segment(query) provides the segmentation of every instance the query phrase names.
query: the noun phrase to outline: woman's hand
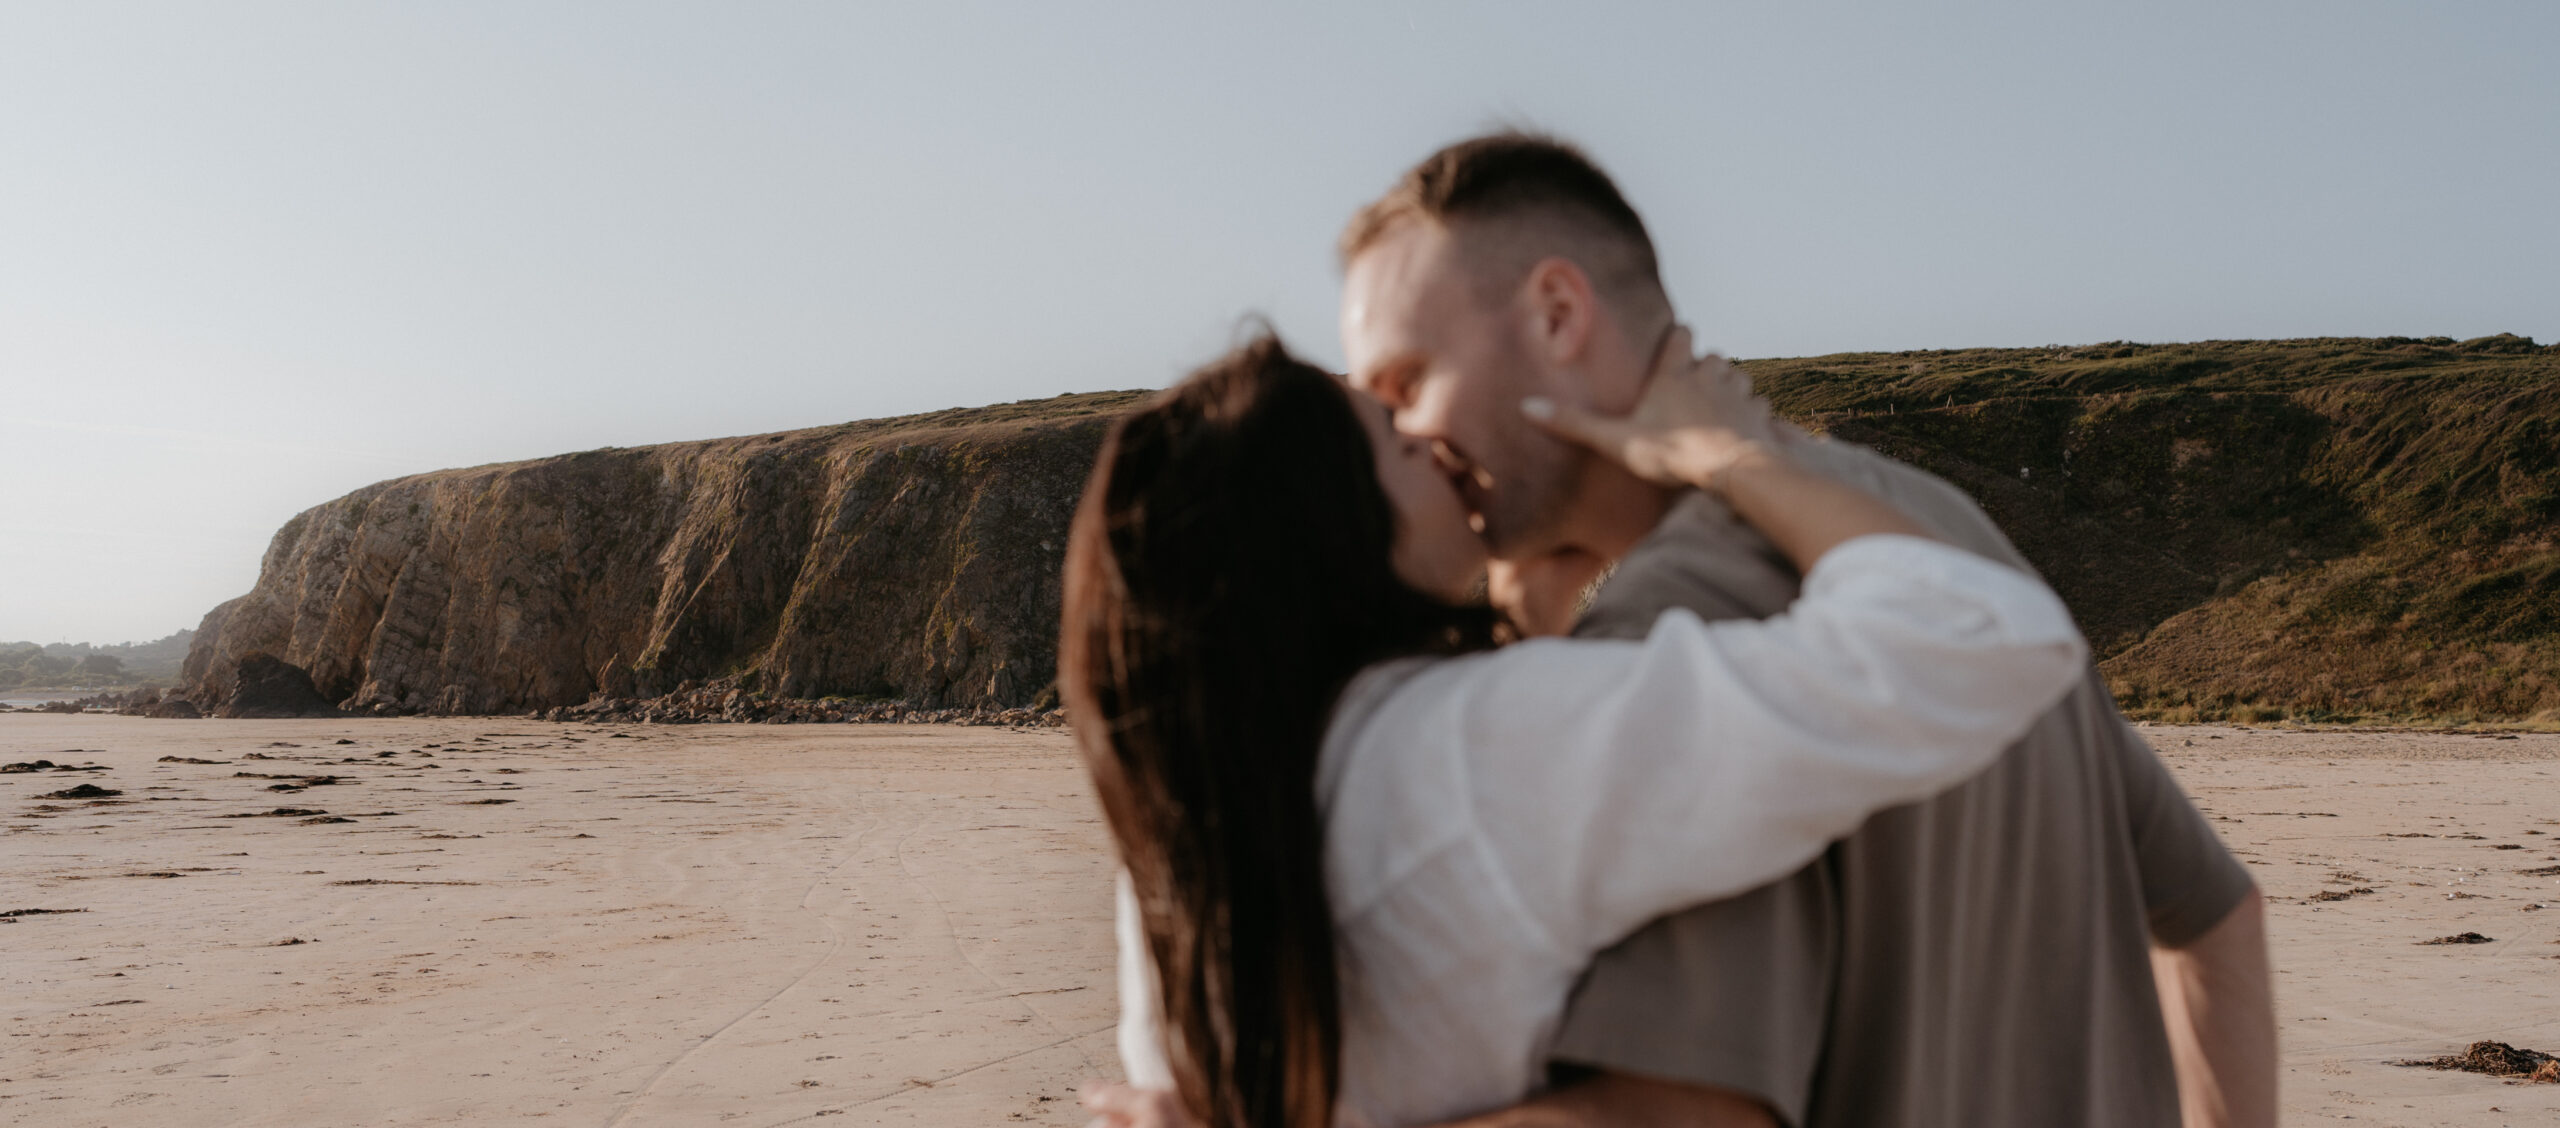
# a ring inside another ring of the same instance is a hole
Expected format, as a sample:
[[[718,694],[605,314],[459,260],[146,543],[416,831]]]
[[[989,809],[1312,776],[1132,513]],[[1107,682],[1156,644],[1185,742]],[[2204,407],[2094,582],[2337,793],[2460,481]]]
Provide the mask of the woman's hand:
[[[1080,1093],[1081,1103],[1096,1116],[1086,1128],[1191,1128],[1192,1124],[1177,1095],[1170,1090],[1138,1088],[1124,1083],[1086,1085]]]
[[[1640,401],[1628,416],[1611,418],[1536,396],[1522,402],[1523,413],[1551,432],[1603,454],[1643,478],[1661,485],[1719,489],[1721,474],[1737,462],[1750,457],[1773,457],[1779,433],[1767,401],[1753,395],[1748,377],[1720,355],[1691,359],[1691,334],[1683,327],[1674,327],[1657,355]]]
[[[1747,377],[1720,356],[1691,361],[1689,333],[1676,327],[1668,336],[1634,412],[1622,418],[1601,417],[1575,407],[1535,398],[1522,402],[1523,413],[1561,437],[1588,446],[1648,480],[1668,486],[1692,486],[1721,494],[1739,516],[1761,531],[1805,574],[1833,547],[1860,536],[1880,534],[1930,536],[1923,528],[1873,495],[1807,470],[1787,451],[1810,441],[1801,431],[1774,418],[1766,401],[1752,395]]]

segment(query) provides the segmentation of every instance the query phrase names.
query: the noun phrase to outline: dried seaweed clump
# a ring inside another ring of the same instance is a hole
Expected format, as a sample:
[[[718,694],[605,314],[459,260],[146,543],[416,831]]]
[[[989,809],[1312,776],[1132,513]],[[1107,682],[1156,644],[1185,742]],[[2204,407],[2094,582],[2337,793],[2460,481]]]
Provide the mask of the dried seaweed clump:
[[[2515,1047],[2502,1042],[2484,1040],[2471,1043],[2461,1054],[2401,1061],[2393,1064],[2442,1070],[2478,1073],[2490,1076],[2534,1082],[2560,1083],[2560,1057],[2539,1051]]]

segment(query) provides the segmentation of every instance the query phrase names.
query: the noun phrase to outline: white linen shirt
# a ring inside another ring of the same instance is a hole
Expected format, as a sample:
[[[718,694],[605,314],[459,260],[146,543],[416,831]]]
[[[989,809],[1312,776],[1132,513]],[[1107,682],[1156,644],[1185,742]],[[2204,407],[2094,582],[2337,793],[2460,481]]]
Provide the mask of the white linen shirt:
[[[1819,560],[1789,612],[1767,620],[1703,623],[1685,610],[1667,610],[1643,642],[1546,638],[1460,658],[1399,660],[1366,670],[1346,691],[1326,735],[1317,780],[1342,993],[1341,1126],[1363,1128],[1429,1123],[1513,1104],[1542,1086],[1553,1032],[1574,981],[1596,953],[1660,914],[1746,891],[1793,872],[1877,810],[1931,796],[1984,768],[2083,675],[2087,650],[2062,603],[2034,577],[1930,540],[1869,535],[1838,546]],[[1119,1046],[1131,1084],[1169,1089],[1155,982],[1126,875],[1118,904],[1122,1010]]]

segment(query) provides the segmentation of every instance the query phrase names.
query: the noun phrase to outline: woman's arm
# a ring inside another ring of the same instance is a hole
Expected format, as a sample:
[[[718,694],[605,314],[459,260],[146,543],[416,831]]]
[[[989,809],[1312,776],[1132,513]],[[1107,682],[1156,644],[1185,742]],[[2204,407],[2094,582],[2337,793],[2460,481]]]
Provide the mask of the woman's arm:
[[[1739,1094],[1677,1082],[1613,1073],[1603,1073],[1545,1091],[1508,1108],[1442,1124],[1435,1128],[1779,1128],[1779,1121],[1763,1104]]]
[[[1774,419],[1766,402],[1753,395],[1747,375],[1720,356],[1691,360],[1688,330],[1675,327],[1664,342],[1637,408],[1625,417],[1605,417],[1536,396],[1522,403],[1523,414],[1564,438],[1585,445],[1659,485],[1695,487],[1721,494],[1741,518],[1758,528],[1804,573],[1833,548],[1858,536],[1883,534],[1929,537],[1921,527],[1867,492],[1808,471],[1786,455],[1785,426]]]
[[[1686,611],[1667,611],[1642,643],[1548,638],[1436,665],[1409,680],[1357,730],[1342,791],[1386,801],[1411,791],[1437,803],[1460,789],[1480,841],[1512,888],[1501,892],[1556,948],[1576,961],[1667,910],[1731,895],[1789,873],[1879,809],[1928,797],[1977,773],[2079,680],[2087,651],[2062,604],[2033,577],[1935,542],[1900,536],[1864,536],[1826,552],[1788,613],[1768,620],[1703,623]],[[1399,777],[1437,762],[1417,749],[1454,747],[1454,772],[1419,781]]]
[[[1115,889],[1115,932],[1118,951],[1117,972],[1121,1011],[1117,1032],[1117,1045],[1128,1085],[1143,1089],[1170,1090],[1174,1084],[1163,1042],[1157,976],[1144,936],[1143,925],[1131,878],[1124,870],[1117,877]]]

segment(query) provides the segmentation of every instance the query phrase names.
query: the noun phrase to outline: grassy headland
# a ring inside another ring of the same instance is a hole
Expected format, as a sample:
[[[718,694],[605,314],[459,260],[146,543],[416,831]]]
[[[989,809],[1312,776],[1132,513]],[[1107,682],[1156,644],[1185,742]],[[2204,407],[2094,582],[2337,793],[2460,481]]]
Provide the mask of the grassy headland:
[[[2503,335],[2458,342],[2446,338],[2316,339],[1853,354],[1750,362],[1748,368],[1785,414],[1938,472],[1979,498],[2078,612],[2128,713],[2161,720],[2560,722],[2560,348]]]

